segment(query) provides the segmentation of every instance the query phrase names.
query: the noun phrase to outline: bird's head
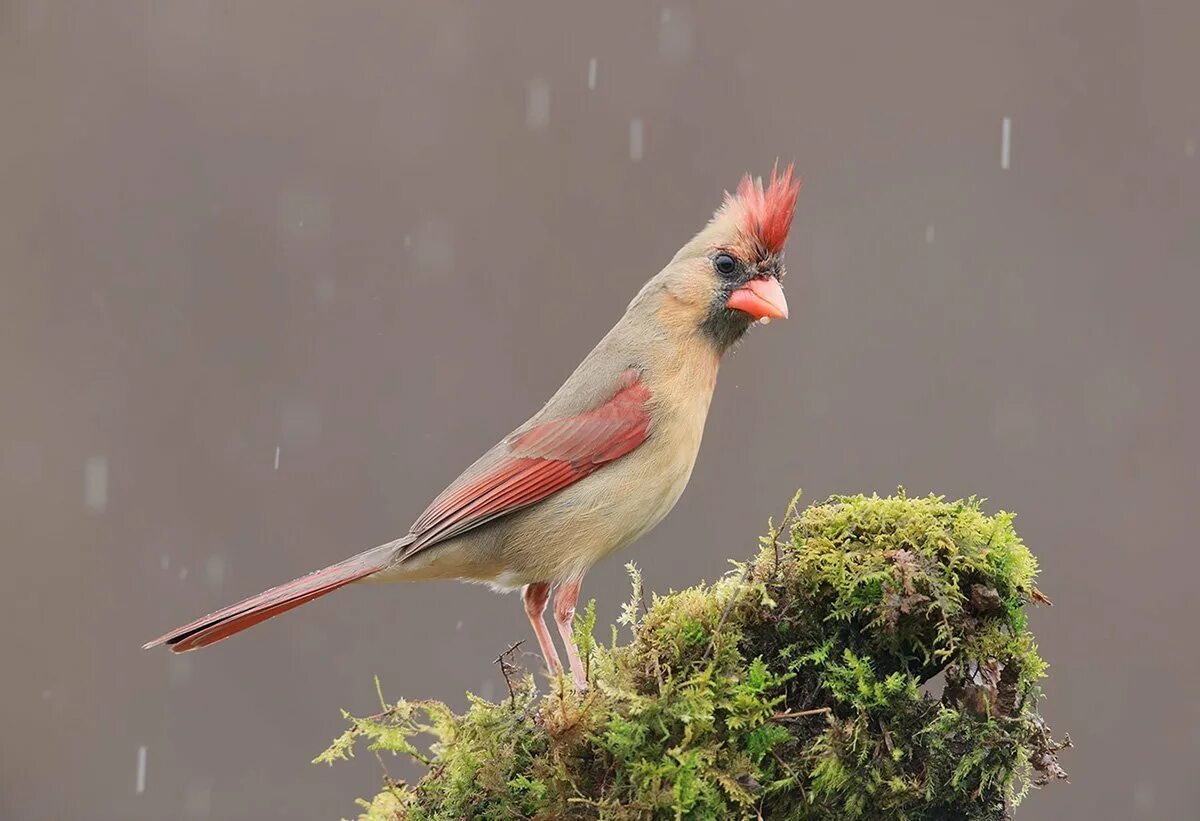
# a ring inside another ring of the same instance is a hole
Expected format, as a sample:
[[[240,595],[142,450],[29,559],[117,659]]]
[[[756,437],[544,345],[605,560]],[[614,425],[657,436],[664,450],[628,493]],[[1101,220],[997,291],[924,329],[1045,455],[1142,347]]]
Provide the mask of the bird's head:
[[[783,251],[794,213],[801,180],[793,178],[793,165],[780,174],[776,168],[765,186],[761,178],[744,177],[734,194],[726,193],[724,202],[704,229],[677,253],[666,270],[666,288],[680,320],[686,315],[722,352],[738,340],[754,322],[788,317],[788,307],[780,282],[784,276]]]

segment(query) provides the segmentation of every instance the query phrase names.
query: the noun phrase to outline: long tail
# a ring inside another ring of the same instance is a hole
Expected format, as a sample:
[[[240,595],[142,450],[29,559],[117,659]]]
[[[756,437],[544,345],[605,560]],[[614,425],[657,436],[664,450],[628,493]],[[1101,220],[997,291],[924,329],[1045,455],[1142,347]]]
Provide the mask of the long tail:
[[[192,622],[168,633],[144,645],[143,650],[165,644],[174,652],[180,653],[211,645],[255,625],[372,574],[388,566],[396,551],[407,542],[403,539],[366,551],[339,563],[270,589]]]

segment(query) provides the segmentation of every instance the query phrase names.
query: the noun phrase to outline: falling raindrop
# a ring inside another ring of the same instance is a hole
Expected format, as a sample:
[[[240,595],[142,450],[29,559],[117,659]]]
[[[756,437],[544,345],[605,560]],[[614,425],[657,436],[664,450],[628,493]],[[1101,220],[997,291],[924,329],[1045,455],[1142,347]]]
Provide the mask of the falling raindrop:
[[[319,303],[326,305],[332,302],[336,294],[336,282],[330,277],[321,277],[316,284],[316,297]]]
[[[436,221],[426,221],[419,226],[411,242],[414,265],[420,273],[427,276],[443,273],[453,267],[454,253],[452,231],[447,223]]]
[[[281,229],[290,236],[320,239],[327,235],[331,220],[331,206],[328,198],[320,193],[297,191],[285,191],[278,198],[278,218]]]
[[[172,653],[166,655],[169,659],[169,675],[171,683],[176,686],[188,683],[192,678],[194,658],[189,654],[176,654]]]
[[[147,747],[143,745],[138,747],[137,754],[136,785],[136,794],[140,795],[144,793],[146,780],[146,767]]]
[[[527,87],[526,108],[526,123],[531,129],[538,130],[545,128],[549,124],[550,116],[550,86],[546,80],[539,78],[535,78],[529,82]]]
[[[278,471],[279,467],[281,450],[280,446],[277,445],[275,449],[274,456],[274,470]]]
[[[188,570],[186,567],[182,567],[178,573],[178,577],[180,581],[186,580],[188,574]]]
[[[664,8],[658,33],[658,41],[659,53],[670,62],[679,63],[686,59],[691,50],[692,42],[692,27],[686,15],[680,14],[673,14],[668,10]]]
[[[169,569],[170,563],[170,558],[168,554],[163,554],[161,557],[161,567],[164,571]]]
[[[215,554],[208,557],[205,566],[205,577],[210,584],[219,585],[223,582],[225,571],[225,562],[223,557],[219,554]]]
[[[1005,116],[1002,121],[1001,169],[1006,170],[1010,169],[1011,119]]]
[[[596,87],[598,64],[597,58],[594,57],[589,60],[587,85],[589,90],[594,90]]]
[[[1136,785],[1134,791],[1134,804],[1139,813],[1148,813],[1153,809],[1155,802],[1155,789],[1153,784],[1143,781]]]
[[[184,798],[184,811],[188,817],[196,819],[208,819],[211,814],[211,805],[212,789],[211,785],[204,783],[194,783],[187,787]]]
[[[630,121],[629,132],[629,154],[632,161],[639,161],[643,158],[644,152],[644,144],[643,123],[640,118],[634,118]]]
[[[935,230],[934,225],[931,223],[927,225],[925,231],[925,243],[933,243],[935,238]]]
[[[321,429],[321,416],[320,409],[314,404],[308,401],[299,399],[289,401],[283,408],[281,416],[281,427],[283,438],[287,438],[291,441],[309,439],[319,434]]]
[[[107,458],[103,456],[93,456],[86,461],[84,472],[84,495],[85,505],[92,511],[103,513],[107,509],[108,495],[108,465]]]
[[[1007,445],[1027,444],[1033,440],[1037,431],[1037,420],[1033,403],[1028,395],[1018,392],[1009,395],[1003,400],[994,404],[991,409],[991,424],[993,436]]]

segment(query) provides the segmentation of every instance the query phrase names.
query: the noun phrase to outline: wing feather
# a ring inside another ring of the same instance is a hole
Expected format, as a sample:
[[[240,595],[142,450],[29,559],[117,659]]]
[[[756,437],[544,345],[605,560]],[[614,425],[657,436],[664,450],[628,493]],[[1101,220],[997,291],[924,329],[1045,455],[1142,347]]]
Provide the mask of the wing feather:
[[[419,518],[410,532],[414,540],[404,557],[410,556],[423,548],[451,538],[491,520],[533,504],[577,482],[612,461],[636,449],[647,437],[650,421],[650,393],[636,370],[624,372],[612,397],[598,407],[578,415],[545,422],[509,437],[497,447],[499,458],[485,461],[482,469],[467,472],[440,494]]]

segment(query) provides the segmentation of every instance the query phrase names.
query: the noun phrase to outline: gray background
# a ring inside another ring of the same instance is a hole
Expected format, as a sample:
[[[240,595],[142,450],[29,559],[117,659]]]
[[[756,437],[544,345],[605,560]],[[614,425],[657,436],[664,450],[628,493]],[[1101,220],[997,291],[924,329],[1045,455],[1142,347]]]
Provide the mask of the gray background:
[[[1021,818],[1195,818],[1200,791],[1195,529],[1200,95],[1200,4],[1172,3],[643,4],[55,3],[0,1],[0,664],[0,818],[336,818],[380,782],[372,756],[330,770],[307,763],[342,726],[337,709],[371,710],[376,672],[390,696],[496,695],[495,653],[529,632],[517,599],[455,584],[348,589],[209,651],[183,658],[137,648],[165,628],[399,534],[446,481],[540,404],[619,315],[631,295],[704,221],[742,172],[794,158],[806,180],[788,253],[791,320],[755,332],[724,366],[692,486],[668,521],[621,558],[597,567],[585,584],[607,622],[628,591],[621,562],[636,559],[656,590],[717,577],[801,485],[809,502],[840,491],[975,493],[1016,512],[1056,605],[1031,619],[1052,668],[1044,714],[1079,745],[1064,757],[1074,782],[1032,795]],[[1001,118],[1012,118],[1011,168],[1000,168]],[[147,747],[144,793],[135,791],[137,749]]]

